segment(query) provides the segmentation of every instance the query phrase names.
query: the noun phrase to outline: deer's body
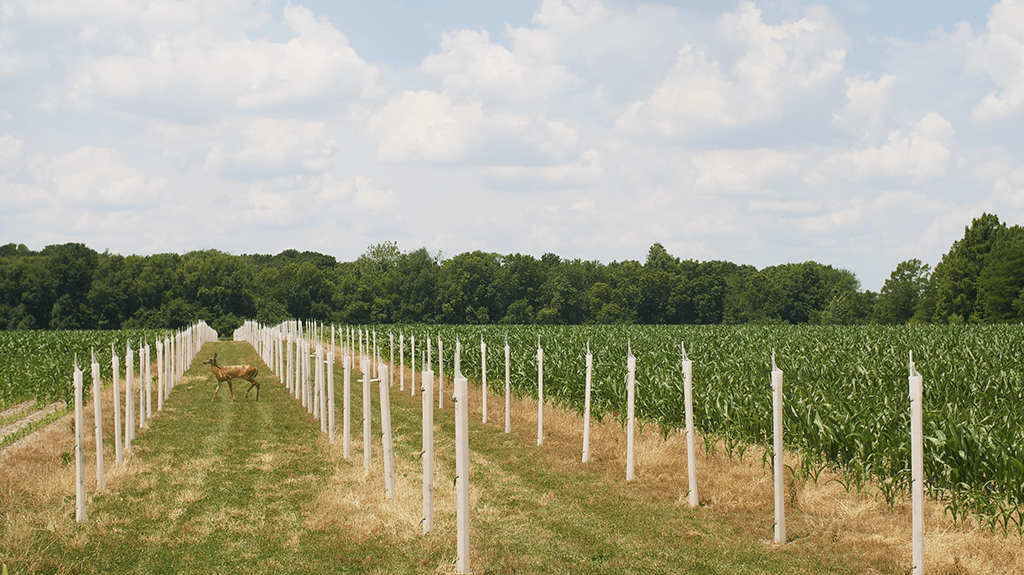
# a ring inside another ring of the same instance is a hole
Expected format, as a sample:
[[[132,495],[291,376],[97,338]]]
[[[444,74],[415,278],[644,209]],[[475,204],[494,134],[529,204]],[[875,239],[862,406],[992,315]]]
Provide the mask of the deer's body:
[[[228,383],[232,401],[234,401],[232,379],[242,379],[250,382],[251,384],[245,395],[245,399],[253,387],[257,389],[256,400],[257,402],[259,397],[260,384],[254,379],[258,373],[257,368],[251,365],[246,365],[218,366],[216,361],[217,359],[217,353],[210,358],[202,363],[210,365],[213,373],[217,379],[217,385],[211,401],[215,400],[217,394],[225,381]]]

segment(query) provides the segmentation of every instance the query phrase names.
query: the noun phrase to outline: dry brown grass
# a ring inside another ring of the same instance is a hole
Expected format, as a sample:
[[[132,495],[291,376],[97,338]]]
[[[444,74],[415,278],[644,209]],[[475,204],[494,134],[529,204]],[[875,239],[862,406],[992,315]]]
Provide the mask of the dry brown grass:
[[[881,565],[890,565],[890,572],[904,572],[910,568],[912,529],[909,496],[899,500],[891,510],[874,486],[868,486],[863,492],[849,491],[841,484],[843,477],[825,470],[816,481],[795,480],[787,470],[787,529],[790,549],[814,554],[838,548]],[[742,459],[728,456],[719,445],[709,458],[699,438],[696,459],[700,505],[706,511],[730,517],[744,528],[745,536],[754,536],[771,546],[774,503],[772,469],[762,465],[763,448],[749,447]],[[944,513],[943,503],[927,500],[925,552],[927,572],[952,575],[1024,574],[1024,540],[1018,535],[994,534],[972,522],[958,528]],[[572,412],[545,405],[543,454],[552,465],[568,473],[584,470],[599,474],[608,482],[625,483],[626,432],[613,418],[591,423],[590,462],[582,463],[582,417]],[[685,435],[677,432],[664,440],[658,428],[646,426],[635,435],[635,484],[645,486],[651,498],[675,501],[679,507],[689,506]],[[345,509],[349,516],[360,509],[374,509],[373,524],[410,527],[410,520],[419,518],[419,498],[406,503],[407,509],[395,504],[374,507],[371,502],[383,489],[373,484],[366,495],[337,494],[360,502]],[[522,440],[524,449],[536,448],[537,402],[529,398],[511,399],[511,428]],[[488,426],[504,429],[505,404],[503,395],[488,394]],[[479,425],[483,417],[480,383],[469,385],[471,425]],[[793,469],[800,468],[800,458],[787,453],[785,462]],[[538,505],[550,504],[558,494],[541,494]],[[410,471],[412,481],[418,481],[419,468]],[[446,396],[445,409],[451,411],[451,403]],[[361,464],[351,472],[363,474]],[[406,369],[406,383],[412,373]],[[454,517],[454,508],[445,510]]]
[[[29,545],[33,531],[48,530],[70,547],[80,549],[86,545],[85,535],[75,522],[75,466],[73,455],[75,451],[74,414],[69,413],[51,424],[31,434],[0,451],[0,517],[3,521],[4,541],[6,548],[15,551]],[[115,466],[114,424],[112,415],[114,407],[112,386],[102,390],[102,407],[104,415],[104,460],[105,492],[118,491],[125,482],[133,480],[150,467],[140,460],[125,453],[121,467]],[[93,401],[87,400],[83,405],[85,428],[84,434],[84,466],[87,498],[91,499],[96,487],[96,457]],[[159,417],[154,396],[154,418]],[[146,428],[137,431],[137,436],[146,433]]]

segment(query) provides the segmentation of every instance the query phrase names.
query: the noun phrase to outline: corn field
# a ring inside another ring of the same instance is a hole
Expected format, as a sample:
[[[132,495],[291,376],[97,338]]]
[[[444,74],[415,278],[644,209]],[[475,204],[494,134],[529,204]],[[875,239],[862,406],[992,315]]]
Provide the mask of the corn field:
[[[911,351],[924,382],[925,475],[930,496],[945,503],[947,512],[959,523],[972,516],[994,531],[1024,533],[1024,371],[1019,358],[1024,345],[1024,327],[1012,326],[745,326],[376,326],[382,356],[387,357],[388,332],[394,333],[396,349],[402,336],[408,367],[410,358],[409,335],[416,336],[418,366],[423,360],[428,335],[433,341],[433,366],[438,366],[436,339],[443,339],[445,376],[450,382],[456,337],[462,342],[461,371],[470,378],[480,378],[480,337],[488,344],[487,383],[496,394],[504,392],[504,341],[511,348],[511,382],[516,395],[537,397],[537,343],[544,349],[544,400],[582,413],[584,402],[585,358],[588,347],[593,355],[592,417],[625,419],[627,345],[637,358],[636,411],[641,424],[657,426],[667,436],[684,428],[681,342],[693,364],[695,423],[707,449],[723,448],[740,458],[751,444],[771,448],[771,350],[775,350],[779,368],[785,372],[785,447],[801,455],[803,463],[793,474],[815,480],[824,468],[842,473],[847,489],[877,489],[890,505],[910,489],[909,405],[907,395],[908,360]]]
[[[71,404],[73,389],[71,375],[76,354],[80,368],[90,364],[90,351],[94,350],[101,369],[102,380],[109,381],[111,377],[111,344],[123,360],[126,342],[131,342],[134,349],[140,341],[152,341],[167,334],[166,330],[139,329],[135,330],[89,331],[0,331],[0,409],[27,400],[35,400],[40,403],[63,400]]]

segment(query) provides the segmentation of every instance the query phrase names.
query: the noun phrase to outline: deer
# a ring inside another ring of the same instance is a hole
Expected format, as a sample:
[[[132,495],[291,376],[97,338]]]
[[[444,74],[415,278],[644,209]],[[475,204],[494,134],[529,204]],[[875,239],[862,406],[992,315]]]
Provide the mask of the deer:
[[[245,399],[253,387],[257,389],[256,398],[257,403],[259,398],[260,384],[254,379],[258,373],[258,369],[251,365],[236,365],[220,367],[217,363],[217,354],[215,354],[208,360],[203,362],[204,365],[210,365],[213,373],[217,379],[217,386],[211,399],[211,401],[215,400],[217,394],[225,381],[228,383],[232,401],[234,401],[232,379],[243,379],[250,382],[251,385],[245,394]]]

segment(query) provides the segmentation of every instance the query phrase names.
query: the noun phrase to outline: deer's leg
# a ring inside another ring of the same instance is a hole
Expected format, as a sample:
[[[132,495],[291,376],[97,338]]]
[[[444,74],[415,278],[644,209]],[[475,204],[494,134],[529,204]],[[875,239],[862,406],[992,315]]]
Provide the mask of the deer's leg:
[[[228,381],[229,389],[231,396],[232,402],[234,402],[233,387],[233,381],[234,380],[230,379]]]
[[[213,396],[210,401],[214,401],[221,386],[221,385],[218,381],[218,384],[215,389]]]
[[[253,379],[247,381],[251,381],[251,385],[246,392],[245,396],[246,400],[248,396],[253,387],[257,388],[256,401],[258,401],[260,387],[259,383],[254,379]]]

